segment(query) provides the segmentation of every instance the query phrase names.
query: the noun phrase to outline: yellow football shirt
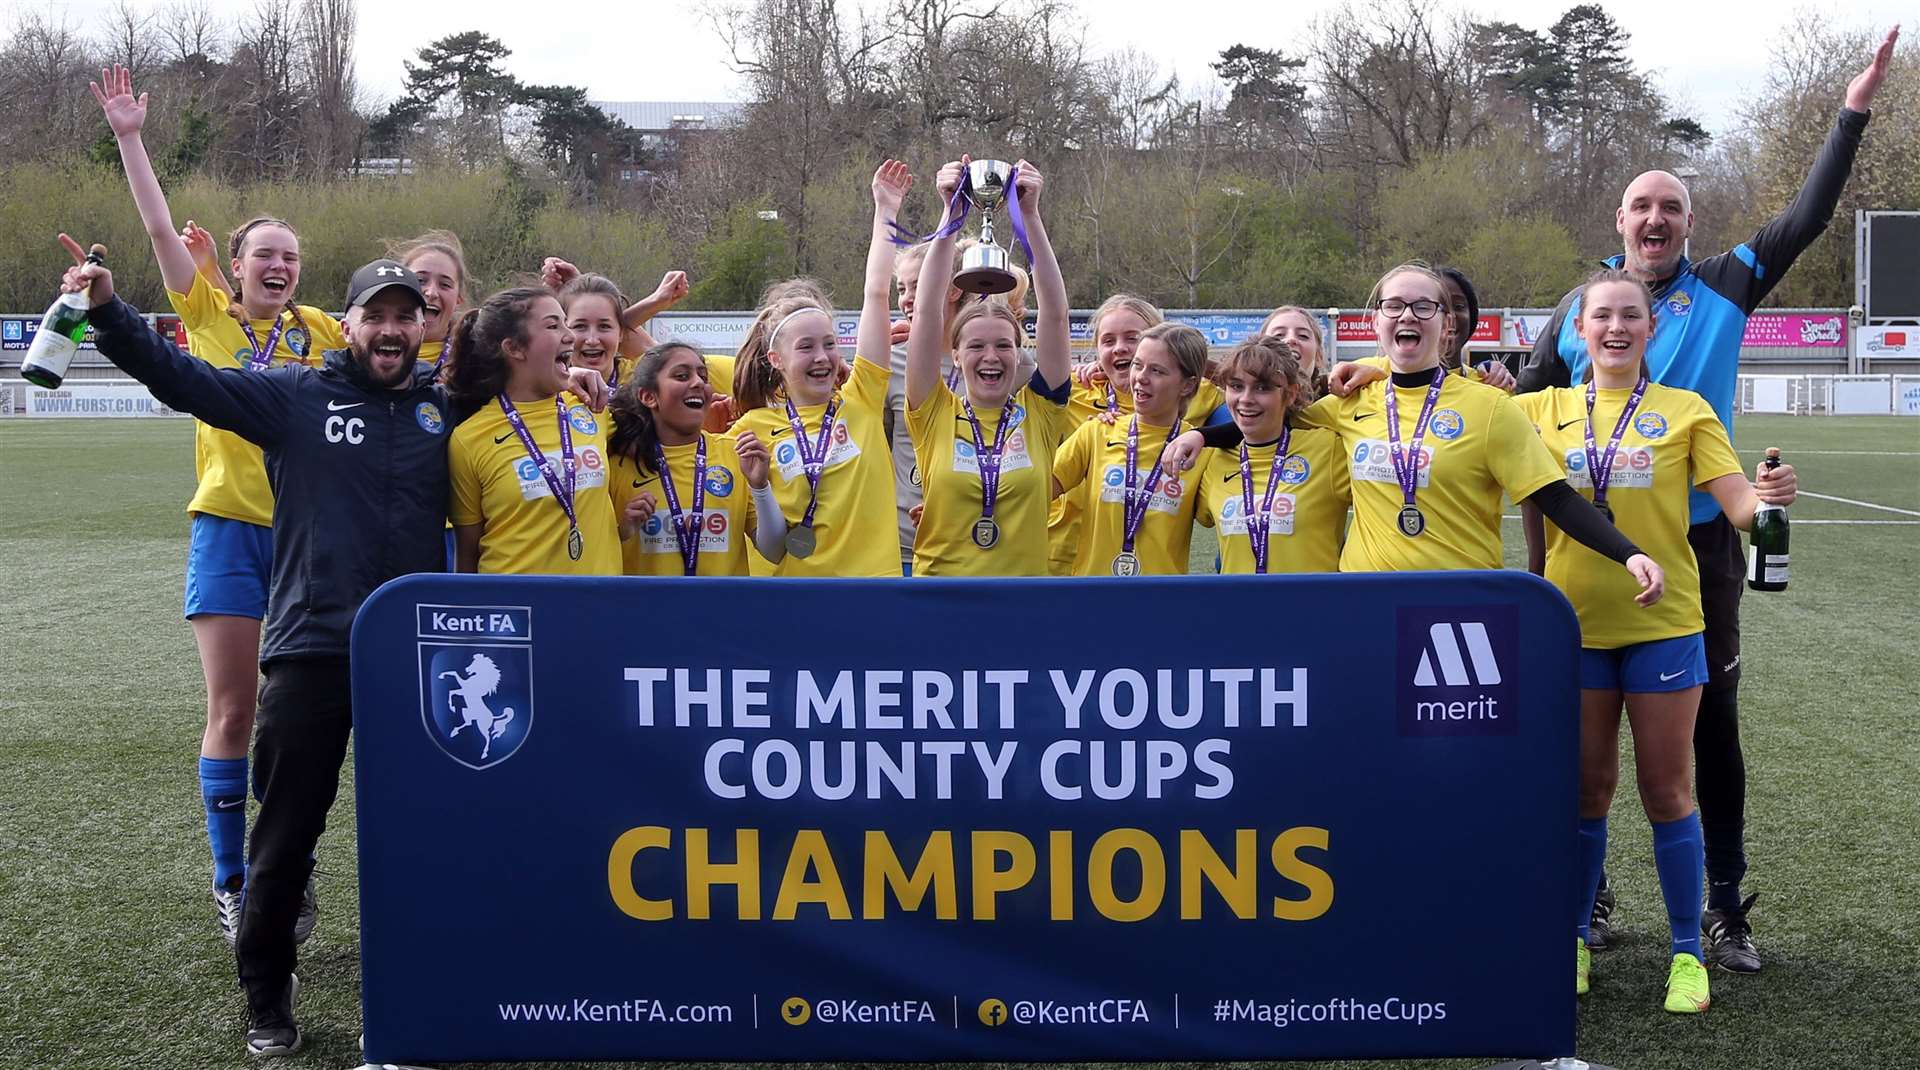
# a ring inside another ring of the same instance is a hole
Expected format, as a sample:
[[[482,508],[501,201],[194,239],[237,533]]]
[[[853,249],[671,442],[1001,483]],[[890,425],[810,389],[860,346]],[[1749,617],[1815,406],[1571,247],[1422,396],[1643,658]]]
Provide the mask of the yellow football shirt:
[[[263,526],[272,524],[273,500],[260,448],[236,434],[195,421],[195,470],[198,487],[186,510],[190,513],[204,513]],[[188,353],[216,368],[247,368],[254,348],[240,324],[228,314],[228,297],[196,272],[192,288],[186,295],[169,290],[167,296],[188,335]],[[284,311],[279,319],[285,324],[271,354],[274,364],[299,363],[319,366],[322,352],[347,346],[339,323],[321,309],[298,305],[298,318]],[[275,320],[261,320],[249,325],[263,346],[274,330]]]
[[[785,577],[897,577],[901,574],[894,500],[892,462],[884,424],[889,368],[859,356],[845,385],[835,394],[840,400],[820,481],[814,525],[817,546],[805,559],[789,553],[770,572]],[[789,528],[798,526],[808,507],[810,487],[784,404],[775,404],[743,414],[728,432],[732,435],[751,430],[771,450],[771,483]],[[796,406],[810,444],[817,441],[827,405]]]
[[[1501,491],[1517,502],[1562,477],[1559,469],[1516,403],[1503,391],[1448,373],[1418,456],[1416,504],[1425,519],[1425,531],[1413,537],[1402,533],[1398,518],[1405,503],[1390,451],[1384,399],[1386,390],[1395,390],[1403,450],[1407,450],[1429,387],[1393,387],[1390,380],[1375,382],[1345,398],[1328,396],[1310,406],[1300,424],[1332,428],[1341,440],[1349,466],[1354,519],[1341,555],[1341,571],[1398,571],[1502,568]]]
[[[1270,511],[1267,570],[1269,574],[1338,571],[1341,545],[1346,529],[1351,493],[1345,450],[1332,430],[1293,429]],[[1196,516],[1199,523],[1217,528],[1223,574],[1253,574],[1255,563],[1238,450],[1208,449],[1194,477],[1200,488]],[[1277,443],[1247,447],[1255,511],[1261,507],[1271,483]]]
[[[942,382],[918,407],[907,410],[907,422],[922,480],[924,509],[914,540],[914,575],[919,576],[1036,576],[1048,574],[1047,517],[1050,503],[1054,456],[1069,426],[1065,408],[1026,387],[1016,393],[1013,426],[1002,446],[1001,473],[994,510],[1000,538],[992,547],[983,549],[974,542],[974,529],[982,514],[983,493],[973,435],[959,397]],[[976,411],[984,445],[993,448],[1004,410]]]
[[[1354,362],[1392,373],[1390,359],[1384,355],[1376,355],[1359,359]],[[1484,372],[1477,366],[1468,365],[1464,370],[1458,369],[1450,369],[1449,375],[1463,374],[1470,380],[1474,382],[1484,382]]]
[[[732,439],[702,432],[707,447],[705,485],[696,576],[748,576],[747,542],[751,539],[756,519],[749,492]],[[660,476],[649,467],[644,471],[624,455],[613,456],[610,489],[617,520],[630,500],[642,492],[651,493],[657,503],[654,514],[632,537],[621,542],[626,575],[655,576],[684,576],[684,559]],[[684,517],[693,510],[695,443],[663,447],[668,470]]]
[[[1075,495],[1062,495],[1051,503],[1048,520],[1049,572],[1054,575],[1074,575],[1074,563],[1080,544],[1081,500]],[[1110,403],[1118,425],[1133,413],[1133,399],[1130,391],[1115,391],[1109,396],[1110,384],[1102,382],[1087,386],[1074,379],[1066,410],[1070,429],[1109,411]],[[1215,383],[1202,379],[1194,398],[1186,406],[1185,421],[1193,427],[1203,426],[1224,400],[1224,395]]]
[[[1694,634],[1704,630],[1697,561],[1688,542],[1689,489],[1743,470],[1722,424],[1704,399],[1692,392],[1651,383],[1623,436],[1609,477],[1608,498],[1618,529],[1665,570],[1665,595],[1650,608],[1634,603],[1640,585],[1618,564],[1575,541],[1548,522],[1546,578],[1562,590],[1577,611],[1584,648],[1607,649]],[[1585,451],[1586,395],[1584,387],[1541,390],[1516,399],[1574,488],[1591,499],[1594,485]],[[1596,453],[1602,456],[1632,390],[1597,390],[1593,417]]]
[[[449,467],[452,490],[450,518],[456,526],[482,525],[478,572],[502,574],[620,575],[623,566],[613,501],[608,491],[607,423],[569,393],[563,395],[576,462],[575,509],[584,549],[578,562],[568,556],[568,519],[559,502],[497,403],[491,402],[455,429],[449,448]],[[565,479],[557,409],[552,398],[515,404],[527,429],[559,478]]]
[[[1112,575],[1112,562],[1124,549],[1125,467],[1129,417],[1111,427],[1097,420],[1079,424],[1054,457],[1054,477],[1062,485],[1062,496],[1078,496],[1084,518],[1070,575]],[[1186,575],[1191,535],[1198,495],[1192,471],[1178,475],[1165,471],[1148,504],[1136,536],[1134,552],[1139,557],[1141,575]],[[1172,428],[1144,423],[1139,426],[1135,487],[1143,492],[1162,447],[1185,426],[1178,423]]]
[[[446,343],[442,341],[423,341],[416,356],[416,362],[417,366],[431,369],[437,367],[446,347]]]

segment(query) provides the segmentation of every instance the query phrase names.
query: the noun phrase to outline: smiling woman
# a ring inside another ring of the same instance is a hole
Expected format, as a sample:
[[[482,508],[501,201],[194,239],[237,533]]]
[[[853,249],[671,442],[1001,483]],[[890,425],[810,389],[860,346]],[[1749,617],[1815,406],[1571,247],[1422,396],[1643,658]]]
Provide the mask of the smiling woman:
[[[545,289],[521,288],[500,292],[462,318],[451,339],[451,388],[456,404],[480,410],[456,430],[448,452],[453,495],[449,514],[455,528],[457,568],[466,572],[611,575],[621,572],[618,532],[608,486],[605,423],[569,392],[566,356],[574,341],[558,301]]]

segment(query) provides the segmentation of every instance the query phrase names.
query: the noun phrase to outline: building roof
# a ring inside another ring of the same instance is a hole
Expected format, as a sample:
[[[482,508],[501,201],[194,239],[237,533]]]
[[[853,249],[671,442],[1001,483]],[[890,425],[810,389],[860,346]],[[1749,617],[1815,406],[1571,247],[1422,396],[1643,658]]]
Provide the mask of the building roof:
[[[632,101],[590,101],[594,106],[633,129],[644,132],[665,132],[670,130],[711,128],[726,124],[741,117],[746,106],[736,102]]]

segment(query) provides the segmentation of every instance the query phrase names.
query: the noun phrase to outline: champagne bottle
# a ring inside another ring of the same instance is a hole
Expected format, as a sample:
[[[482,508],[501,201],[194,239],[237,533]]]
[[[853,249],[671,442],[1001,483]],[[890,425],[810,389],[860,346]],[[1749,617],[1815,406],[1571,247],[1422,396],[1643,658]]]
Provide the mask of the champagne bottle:
[[[21,366],[22,377],[35,385],[50,389],[59,387],[64,379],[72,359],[79,349],[87,331],[90,300],[87,292],[62,293],[46,311]],[[86,259],[88,263],[103,264],[107,250],[103,245],[93,244]]]
[[[1750,533],[1750,551],[1748,569],[1748,586],[1758,591],[1782,591],[1787,588],[1789,576],[1789,522],[1785,507],[1763,502],[1757,508]],[[1766,452],[1765,466],[1770,469],[1777,468],[1780,462],[1780,449],[1770,446]]]

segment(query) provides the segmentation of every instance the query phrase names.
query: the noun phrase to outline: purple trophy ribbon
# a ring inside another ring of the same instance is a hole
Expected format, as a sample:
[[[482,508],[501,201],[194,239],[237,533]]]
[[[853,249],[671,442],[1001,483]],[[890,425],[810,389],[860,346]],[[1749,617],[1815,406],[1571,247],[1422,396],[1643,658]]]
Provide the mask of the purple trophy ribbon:
[[[1636,383],[1614,428],[1603,456],[1597,452],[1593,424],[1593,413],[1596,397],[1596,384],[1590,379],[1586,393],[1587,418],[1584,429],[1585,440],[1584,449],[1594,493],[1593,499],[1596,507],[1605,510],[1611,478],[1622,439],[1647,390],[1649,380],[1643,376]]]

